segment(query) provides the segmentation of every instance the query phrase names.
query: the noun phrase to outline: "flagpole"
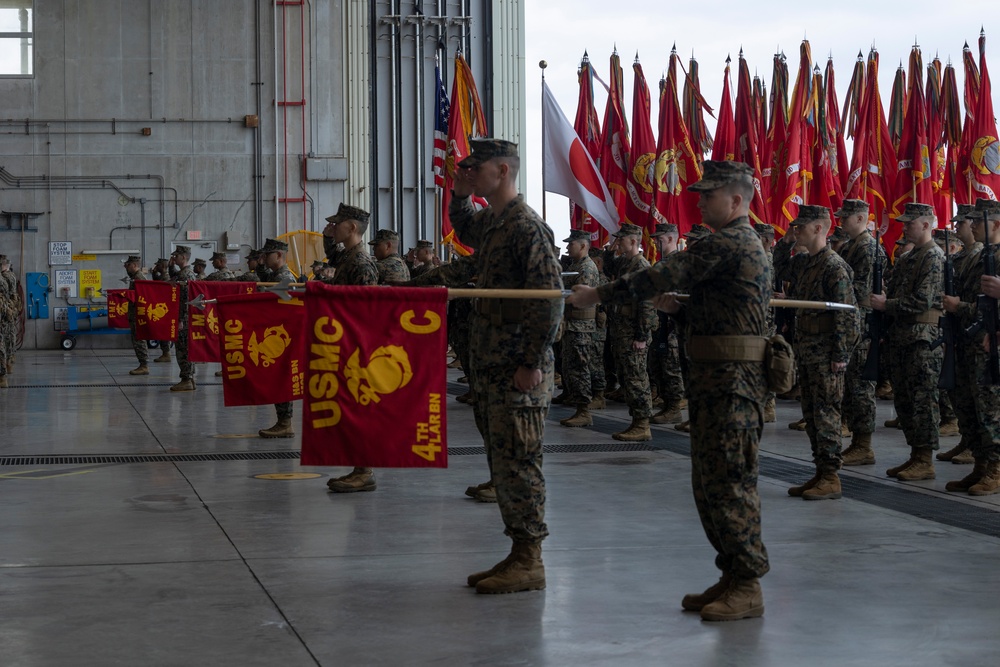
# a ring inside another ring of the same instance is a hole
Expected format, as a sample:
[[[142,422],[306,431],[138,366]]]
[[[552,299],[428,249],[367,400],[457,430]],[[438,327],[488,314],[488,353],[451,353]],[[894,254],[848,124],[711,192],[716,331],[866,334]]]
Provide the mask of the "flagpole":
[[[541,143],[542,157],[542,219],[547,222],[546,192],[545,175],[545,154],[546,138],[545,115],[543,111],[542,118],[542,139]],[[545,69],[547,68],[547,61],[541,59],[539,66],[541,70],[542,93],[542,108],[545,109],[544,102]]]

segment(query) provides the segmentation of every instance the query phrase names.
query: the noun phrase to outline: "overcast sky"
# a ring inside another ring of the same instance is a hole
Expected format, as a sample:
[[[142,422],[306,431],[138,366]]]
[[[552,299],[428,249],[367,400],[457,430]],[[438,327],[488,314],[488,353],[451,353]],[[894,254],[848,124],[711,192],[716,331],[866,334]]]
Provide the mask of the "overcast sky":
[[[799,47],[803,38],[809,39],[814,62],[823,69],[832,54],[841,107],[859,50],[866,56],[873,43],[880,53],[880,91],[887,111],[893,77],[901,60],[905,69],[914,40],[921,46],[925,67],[937,54],[945,65],[950,59],[955,66],[960,90],[963,84],[962,47],[967,40],[977,58],[980,27],[985,27],[995,110],[1000,108],[1000,6],[996,0],[960,0],[952,4],[926,0],[878,3],[871,0],[848,0],[807,8],[798,3],[765,1],[739,3],[704,0],[694,3],[635,0],[614,3],[607,0],[525,0],[526,20],[527,138],[522,155],[527,157],[528,200],[540,213],[542,202],[541,181],[540,60],[547,60],[546,80],[571,123],[576,113],[578,90],[576,70],[586,49],[598,75],[608,82],[610,56],[616,44],[624,72],[627,114],[631,125],[632,64],[637,52],[654,99],[652,124],[656,135],[656,85],[665,70],[674,43],[686,69],[693,51],[699,63],[701,90],[711,107],[719,109],[726,56],[732,55],[734,95],[737,54],[742,47],[752,75],[756,71],[770,89],[773,54],[780,50],[787,55],[791,92],[799,62]],[[566,198],[548,193],[547,216],[559,242],[569,234],[568,207]],[[595,81],[595,105],[602,120],[607,96]],[[714,135],[714,118],[706,118]]]

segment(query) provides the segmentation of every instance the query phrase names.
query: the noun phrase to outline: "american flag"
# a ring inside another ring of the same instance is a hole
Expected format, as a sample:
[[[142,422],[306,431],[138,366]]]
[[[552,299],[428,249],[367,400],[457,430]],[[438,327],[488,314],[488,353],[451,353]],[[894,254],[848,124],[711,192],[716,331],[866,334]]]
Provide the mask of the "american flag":
[[[441,76],[440,65],[435,67],[436,81],[436,96],[434,137],[432,167],[435,185],[441,188],[445,188],[445,164],[447,145],[448,126],[450,114],[450,103]]]

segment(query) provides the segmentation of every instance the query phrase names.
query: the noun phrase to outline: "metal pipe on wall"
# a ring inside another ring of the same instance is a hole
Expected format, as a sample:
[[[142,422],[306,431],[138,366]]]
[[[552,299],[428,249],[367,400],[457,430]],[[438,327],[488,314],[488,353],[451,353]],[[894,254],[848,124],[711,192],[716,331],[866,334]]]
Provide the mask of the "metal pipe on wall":
[[[390,36],[390,120],[392,149],[391,154],[391,192],[392,212],[390,228],[397,230],[401,235],[400,245],[403,244],[403,231],[399,221],[401,205],[401,198],[399,194],[402,188],[401,177],[400,147],[401,139],[399,125],[400,94],[399,89],[400,71],[399,14],[399,0],[390,0],[389,7],[390,15],[383,18],[388,21]],[[377,196],[377,190],[372,196]]]
[[[424,78],[425,62],[423,25],[425,20],[421,6],[422,2],[416,1],[414,5],[415,49],[415,61],[414,65],[416,94],[415,107],[415,123],[416,135],[415,148],[416,178],[416,213],[415,227],[419,239],[428,239],[425,210],[426,183],[425,170],[425,149],[427,133],[424,124]]]

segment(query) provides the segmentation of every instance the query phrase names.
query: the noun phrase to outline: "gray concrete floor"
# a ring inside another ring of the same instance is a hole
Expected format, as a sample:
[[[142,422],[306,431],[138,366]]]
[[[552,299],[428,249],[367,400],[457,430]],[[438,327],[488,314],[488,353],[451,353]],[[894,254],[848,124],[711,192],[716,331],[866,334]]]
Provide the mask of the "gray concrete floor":
[[[679,609],[683,593],[700,591],[718,578],[690,496],[686,435],[656,426],[652,448],[613,452],[610,434],[628,419],[622,404],[603,411],[593,429],[560,428],[568,408],[552,408],[545,443],[569,446],[545,457],[551,537],[545,542],[546,591],[504,596],[479,596],[463,584],[467,574],[494,564],[509,548],[496,507],[465,499],[463,489],[486,478],[484,457],[461,450],[481,446],[469,407],[449,401],[450,468],[443,470],[379,470],[376,493],[340,496],[325,493],[325,478],[342,470],[303,467],[262,453],[298,450],[298,440],[261,440],[253,434],[273,422],[273,407],[224,409],[214,365],[200,366],[198,392],[171,395],[177,365],[152,364],[150,377],[129,377],[136,359],[124,350],[88,350],[83,344],[72,352],[21,352],[8,390],[0,390],[0,616],[0,665],[92,665],[747,665],[994,665],[1000,652],[1000,497],[977,499],[943,492],[944,482],[965,476],[971,467],[938,463],[938,480],[907,484],[884,478],[884,470],[907,457],[901,432],[880,428],[875,436],[878,464],[844,472],[845,499],[809,503],[786,496],[786,487],[809,477],[806,435],[786,429],[799,415],[797,402],[779,402],[777,424],[768,424],[761,447],[763,528],[773,570],[763,581],[767,614],[758,620],[713,625]],[[260,459],[117,463],[26,461],[25,456],[210,454],[262,452]],[[261,480],[255,474],[317,472],[318,479]],[[880,421],[893,416],[891,403],[879,402]]]

